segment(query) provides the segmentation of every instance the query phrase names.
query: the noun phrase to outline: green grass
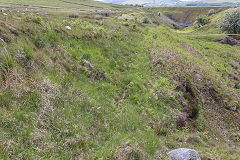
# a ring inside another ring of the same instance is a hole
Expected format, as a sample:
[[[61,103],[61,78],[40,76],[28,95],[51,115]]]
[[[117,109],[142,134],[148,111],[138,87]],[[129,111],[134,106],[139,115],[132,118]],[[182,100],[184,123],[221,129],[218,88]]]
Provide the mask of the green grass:
[[[133,8],[134,9],[133,7],[124,5],[108,4],[92,0],[44,0],[38,1],[30,0],[17,0],[19,1],[11,0],[8,1],[4,0],[0,0],[0,6],[5,7],[10,7],[14,9],[16,11],[18,11],[22,13],[33,13],[45,15],[45,14],[50,15],[61,16],[66,17],[73,14],[90,14],[109,13],[113,13],[119,11],[124,11],[124,10]]]
[[[7,21],[3,21],[4,17],[0,14],[0,36],[7,42],[3,44],[7,50],[0,50],[0,64],[6,69],[1,71],[0,82],[0,159],[113,159],[121,156],[120,151],[128,146],[132,148],[135,159],[154,159],[155,154],[159,151],[165,155],[170,150],[181,147],[195,148],[199,153],[202,159],[237,159],[240,152],[238,148],[234,148],[234,153],[230,153],[237,144],[233,141],[225,142],[233,135],[238,132],[239,113],[230,111],[225,108],[235,104],[239,108],[239,90],[234,87],[236,81],[230,75],[237,70],[232,66],[240,60],[239,47],[234,47],[217,43],[208,36],[199,37],[193,34],[175,32],[163,26],[153,27],[148,24],[143,24],[138,21],[126,21],[119,18],[107,18],[98,20],[89,18],[79,18],[73,19],[60,16],[38,16],[34,14],[28,14],[24,16],[16,12],[12,12]],[[177,128],[177,119],[184,113],[188,114],[185,127]],[[188,143],[189,137],[196,137],[200,141],[196,143]],[[142,10],[137,14],[140,18],[146,16]],[[7,56],[8,65],[1,59]],[[64,29],[67,25],[71,26],[72,30]],[[184,111],[183,107],[188,107],[189,113]],[[201,75],[202,79],[196,78],[197,74]],[[30,1],[33,5],[40,2]],[[55,6],[52,0],[49,5]]]

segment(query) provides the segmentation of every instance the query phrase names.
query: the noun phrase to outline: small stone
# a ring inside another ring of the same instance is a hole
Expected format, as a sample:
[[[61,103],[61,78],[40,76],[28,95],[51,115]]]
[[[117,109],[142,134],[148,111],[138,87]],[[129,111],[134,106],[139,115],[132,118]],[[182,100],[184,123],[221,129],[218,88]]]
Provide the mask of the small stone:
[[[4,16],[8,16],[8,14],[7,13],[3,13]]]
[[[0,38],[0,41],[5,42],[4,39]]]
[[[230,106],[230,110],[235,111],[237,110],[237,107],[236,106],[232,106],[231,108]]]
[[[201,160],[198,154],[195,150],[186,148],[178,148],[180,149],[176,149],[169,152],[168,155],[170,156],[169,160]]]
[[[46,124],[42,121],[39,121],[38,124],[40,126],[44,126]]]
[[[71,27],[69,26],[65,26],[66,29],[71,30]]]
[[[196,74],[196,78],[200,81],[202,80],[202,76],[200,74]]]
[[[89,61],[85,60],[83,62],[83,66],[84,66],[90,70],[93,70],[94,67]]]

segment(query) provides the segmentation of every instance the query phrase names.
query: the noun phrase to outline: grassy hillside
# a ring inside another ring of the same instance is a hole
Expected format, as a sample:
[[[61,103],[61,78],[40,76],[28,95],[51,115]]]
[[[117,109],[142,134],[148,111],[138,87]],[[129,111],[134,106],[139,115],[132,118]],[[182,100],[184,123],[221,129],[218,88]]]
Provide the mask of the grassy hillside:
[[[0,6],[6,8],[11,7],[11,10],[14,10],[18,12],[26,13],[47,14],[61,16],[65,16],[71,14],[84,14],[89,13],[87,14],[106,13],[111,13],[119,11],[124,11],[124,9],[128,9],[133,8],[129,6],[110,4],[102,3],[97,1],[91,0],[43,0],[39,1],[35,0],[17,0],[19,1],[11,0],[0,0]]]
[[[135,21],[128,21],[110,17],[104,18],[88,17],[74,18],[50,16],[42,16],[28,13],[24,15],[15,11],[7,11],[8,16],[0,15],[0,64],[1,68],[0,85],[0,159],[120,159],[164,159],[167,152],[175,148],[184,147],[192,148],[198,151],[202,159],[232,160],[238,159],[240,154],[239,143],[239,107],[240,101],[239,80],[240,47],[219,44],[213,41],[176,33],[163,26],[155,27]],[[237,111],[232,111],[231,107],[236,107]],[[64,28],[70,26],[71,30]]]
[[[176,32],[183,33],[191,33],[192,35],[196,35],[200,37],[202,36],[206,36],[209,37],[209,36],[214,38],[215,36],[215,40],[218,40],[226,36],[227,35],[223,33],[220,28],[220,24],[221,24],[224,18],[225,14],[227,10],[225,10],[226,8],[225,9],[221,10],[221,11],[214,14],[208,17],[206,16],[204,17],[209,19],[209,23],[203,26],[200,26],[197,24],[193,26],[185,28],[183,31],[178,31]],[[217,9],[214,10],[217,11]]]
[[[8,5],[13,6],[29,6],[48,7],[52,7],[71,8],[82,8],[80,9],[88,8],[92,8],[94,9],[99,8],[106,9],[117,8],[121,8],[121,6],[119,5],[108,4],[95,1],[91,0],[44,0],[38,1],[30,0],[17,0],[19,1],[11,0],[7,0],[9,1],[4,0],[0,0],[0,4],[8,6]]]

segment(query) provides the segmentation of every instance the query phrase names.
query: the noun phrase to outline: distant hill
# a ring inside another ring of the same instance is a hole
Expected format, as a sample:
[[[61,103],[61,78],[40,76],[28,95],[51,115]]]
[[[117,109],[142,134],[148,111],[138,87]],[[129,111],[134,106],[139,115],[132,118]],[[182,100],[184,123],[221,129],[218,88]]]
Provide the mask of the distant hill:
[[[169,6],[189,6],[200,7],[223,6],[240,6],[240,1],[238,0],[200,0],[102,0],[102,1],[107,3],[124,4],[139,4],[145,6],[157,7],[164,6],[164,7]]]

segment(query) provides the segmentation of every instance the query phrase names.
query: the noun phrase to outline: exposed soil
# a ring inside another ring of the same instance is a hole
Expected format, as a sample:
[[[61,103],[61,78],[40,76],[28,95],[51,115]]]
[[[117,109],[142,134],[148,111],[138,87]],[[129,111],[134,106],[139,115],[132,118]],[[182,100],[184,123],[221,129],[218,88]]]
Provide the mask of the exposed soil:
[[[234,36],[236,35],[232,36],[225,37],[217,42],[224,44],[228,44],[232,46],[240,46],[240,36]]]
[[[166,16],[168,17],[168,18],[173,21],[173,25],[175,29],[181,29],[192,26],[194,25],[194,21],[191,20],[187,21],[187,20],[189,16],[184,19],[186,20],[177,20],[173,17],[174,16],[170,14]]]

